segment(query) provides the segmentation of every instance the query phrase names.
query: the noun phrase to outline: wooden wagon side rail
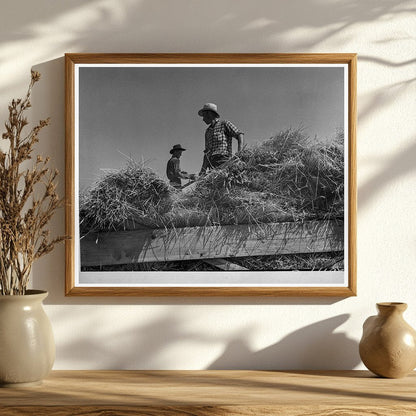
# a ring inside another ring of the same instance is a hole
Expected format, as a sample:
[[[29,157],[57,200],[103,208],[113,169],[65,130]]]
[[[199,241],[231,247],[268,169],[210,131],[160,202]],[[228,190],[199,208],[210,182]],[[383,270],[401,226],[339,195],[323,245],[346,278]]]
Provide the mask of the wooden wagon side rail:
[[[157,262],[186,260],[284,254],[327,252],[344,250],[344,223],[340,221],[307,221],[248,225],[250,224],[236,225],[139,230],[101,233],[91,233],[81,239],[81,266],[92,266],[126,264],[141,262]]]

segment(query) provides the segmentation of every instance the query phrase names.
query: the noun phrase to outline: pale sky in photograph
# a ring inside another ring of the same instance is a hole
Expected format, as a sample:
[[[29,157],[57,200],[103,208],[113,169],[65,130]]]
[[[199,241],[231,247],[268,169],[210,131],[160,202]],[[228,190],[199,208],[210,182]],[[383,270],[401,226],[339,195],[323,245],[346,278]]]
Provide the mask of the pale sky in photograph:
[[[199,172],[203,159],[205,125],[197,113],[207,101],[216,103],[221,117],[230,121],[243,131],[246,145],[258,143],[285,129],[302,125],[306,134],[321,140],[331,140],[335,135],[336,130],[344,127],[344,70],[338,67],[147,67],[80,67],[79,72],[79,179],[81,191],[90,185],[107,169],[120,169],[126,164],[126,156],[144,162],[160,176],[167,180],[165,171],[167,162],[170,157],[169,151],[174,144],[180,144],[187,149],[181,157],[181,168],[191,173]],[[232,147],[236,151],[235,139]]]

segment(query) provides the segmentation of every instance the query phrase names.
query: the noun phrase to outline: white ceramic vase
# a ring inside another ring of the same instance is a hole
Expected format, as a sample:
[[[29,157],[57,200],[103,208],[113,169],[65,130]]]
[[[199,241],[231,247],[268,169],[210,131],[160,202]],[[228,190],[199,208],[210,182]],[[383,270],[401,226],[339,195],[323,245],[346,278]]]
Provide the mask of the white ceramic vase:
[[[48,374],[52,368],[55,358],[55,346],[51,323],[44,310],[42,302],[47,297],[48,293],[44,291],[34,290],[28,290],[25,295],[12,295],[0,296],[0,386],[5,387],[23,386],[39,384]]]

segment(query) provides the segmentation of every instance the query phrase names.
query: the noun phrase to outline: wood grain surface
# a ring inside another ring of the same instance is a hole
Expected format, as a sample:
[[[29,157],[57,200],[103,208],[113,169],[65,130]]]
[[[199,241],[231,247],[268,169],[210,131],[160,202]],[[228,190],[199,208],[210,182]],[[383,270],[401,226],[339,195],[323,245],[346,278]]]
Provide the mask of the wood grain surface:
[[[301,296],[306,297],[337,297],[341,298],[353,296],[356,296],[356,292],[352,291],[349,287],[264,287],[181,287],[168,287],[164,288],[146,287],[85,287],[72,287],[66,292],[66,296],[121,296],[125,297],[140,296],[166,297],[183,296],[192,296],[215,297],[219,296],[228,297],[240,296],[249,297],[271,297],[280,296],[297,297]]]
[[[180,64],[189,63],[216,64],[229,63],[239,63],[266,64],[270,63],[281,64],[315,64],[319,63],[328,64],[351,64],[356,58],[356,53],[281,53],[276,54],[268,53],[206,53],[202,54],[196,53],[146,53],[142,54],[114,53],[68,53],[64,56],[73,64],[138,64],[143,63],[147,64],[162,63]]]
[[[83,266],[94,266],[127,264],[147,262],[159,262],[230,257],[327,252],[344,250],[344,221],[332,221],[313,221],[258,224],[249,224],[161,229],[152,229],[94,233],[90,233],[80,240],[81,252],[81,261]]]
[[[193,415],[197,416],[216,415],[256,416],[265,415],[309,416],[314,415],[346,415],[404,416],[416,414],[416,373],[402,379],[388,379],[378,378],[366,371],[305,371],[301,372],[279,371],[55,371],[38,387],[10,389],[0,389],[0,415],[107,415]]]

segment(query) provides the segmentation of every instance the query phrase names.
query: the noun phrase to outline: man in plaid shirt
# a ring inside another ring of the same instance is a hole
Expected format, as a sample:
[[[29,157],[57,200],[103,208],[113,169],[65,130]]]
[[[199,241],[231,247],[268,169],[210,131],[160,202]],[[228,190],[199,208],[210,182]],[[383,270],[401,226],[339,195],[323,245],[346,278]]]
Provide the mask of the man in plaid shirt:
[[[238,151],[241,151],[243,144],[243,133],[229,121],[220,119],[216,105],[212,103],[206,103],[201,110],[199,110],[198,114],[208,126],[205,133],[205,146],[203,164],[201,168],[200,175],[205,174],[207,169],[214,169],[219,167],[224,163],[228,161],[232,155],[232,138],[236,139],[238,143]]]

